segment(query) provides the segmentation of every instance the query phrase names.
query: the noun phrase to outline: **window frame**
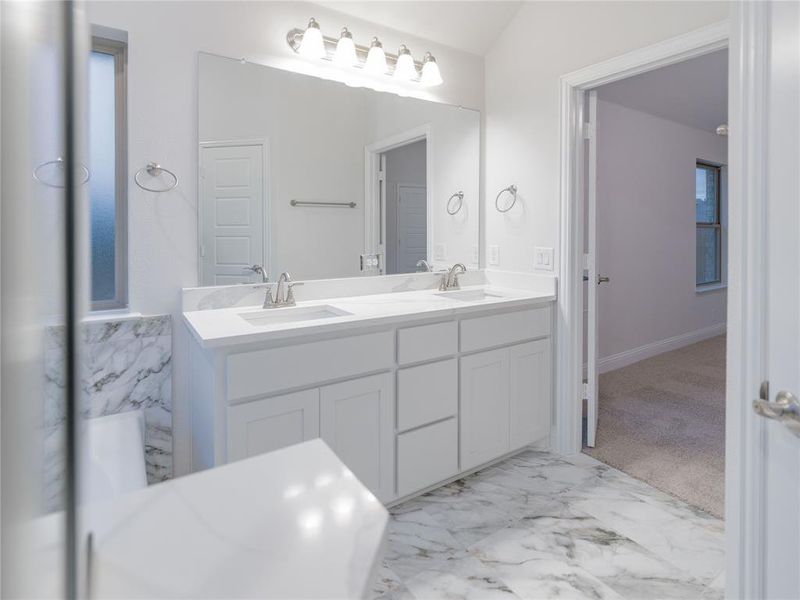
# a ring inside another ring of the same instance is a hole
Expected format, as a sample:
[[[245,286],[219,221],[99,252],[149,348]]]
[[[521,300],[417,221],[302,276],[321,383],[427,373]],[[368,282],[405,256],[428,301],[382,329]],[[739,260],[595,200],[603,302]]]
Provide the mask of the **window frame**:
[[[110,299],[91,301],[91,312],[124,309],[128,307],[127,238],[127,226],[128,218],[127,205],[128,187],[127,174],[128,170],[127,159],[127,43],[98,35],[93,35],[91,41],[91,51],[110,55],[114,57],[115,73],[115,286],[114,297]]]
[[[698,168],[709,169],[713,169],[715,174],[715,199],[716,203],[715,214],[715,222],[709,223],[697,221],[696,208],[695,209],[695,229],[712,229],[717,231],[715,238],[717,246],[716,259],[717,257],[716,272],[719,274],[716,280],[698,283],[695,276],[695,286],[698,291],[710,288],[717,288],[725,285],[725,279],[723,270],[725,265],[723,254],[725,244],[723,239],[724,235],[723,227],[722,202],[722,173],[723,165],[697,159],[695,166],[695,172]],[[697,258],[695,264],[695,273],[697,270]]]

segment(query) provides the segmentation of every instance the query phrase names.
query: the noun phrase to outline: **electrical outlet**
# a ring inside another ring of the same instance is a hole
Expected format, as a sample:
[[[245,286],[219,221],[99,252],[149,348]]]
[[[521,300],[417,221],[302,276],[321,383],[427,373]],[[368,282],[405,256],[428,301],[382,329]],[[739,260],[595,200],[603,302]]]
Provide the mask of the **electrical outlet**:
[[[534,250],[534,269],[553,271],[554,269],[554,252],[553,248],[541,247],[536,247]]]
[[[499,258],[499,245],[490,245],[488,248],[488,264],[491,266],[499,266],[500,263]]]
[[[439,261],[443,261],[447,260],[446,244],[442,243],[436,243],[434,246],[434,260]]]

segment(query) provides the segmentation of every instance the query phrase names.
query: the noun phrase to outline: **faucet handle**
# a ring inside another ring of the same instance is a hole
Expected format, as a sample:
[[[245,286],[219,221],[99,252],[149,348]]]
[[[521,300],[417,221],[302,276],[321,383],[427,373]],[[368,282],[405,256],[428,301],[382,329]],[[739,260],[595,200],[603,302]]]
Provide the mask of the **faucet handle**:
[[[300,286],[304,285],[304,282],[289,282],[287,285],[287,290],[286,303],[292,305],[296,304],[293,289],[296,286]]]
[[[266,292],[265,299],[263,304],[263,308],[273,308],[276,306],[276,302],[272,294],[272,286],[267,284],[266,288]]]

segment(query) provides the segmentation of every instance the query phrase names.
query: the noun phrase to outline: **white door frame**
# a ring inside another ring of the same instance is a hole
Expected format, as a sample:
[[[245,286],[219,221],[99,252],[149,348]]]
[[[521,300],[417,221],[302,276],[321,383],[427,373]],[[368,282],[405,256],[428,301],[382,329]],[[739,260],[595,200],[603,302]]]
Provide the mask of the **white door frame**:
[[[433,169],[432,159],[433,149],[433,143],[430,124],[425,124],[380,140],[365,146],[364,247],[364,253],[371,254],[379,252],[381,233],[384,224],[380,222],[381,211],[380,206],[381,202],[379,181],[380,163],[380,155],[385,152],[400,147],[425,139],[426,143],[426,193],[427,213],[426,218],[427,252],[429,262],[433,252],[433,209],[432,205]],[[381,262],[381,270],[385,273],[385,254]]]
[[[269,141],[265,138],[254,138],[250,139],[236,139],[199,142],[198,151],[197,214],[197,255],[198,285],[202,285],[203,251],[202,245],[203,241],[204,203],[202,198],[203,182],[204,175],[202,161],[202,149],[209,148],[251,146],[258,146],[262,147],[263,167],[262,188],[263,208],[262,233],[262,266],[266,274],[271,275],[271,264],[273,236],[269,235],[271,223],[271,204],[269,191],[270,187],[269,166]]]
[[[714,24],[564,75],[561,79],[560,243],[557,338],[556,417],[552,446],[561,453],[572,454],[581,451],[583,299],[582,289],[584,228],[582,154],[585,90],[729,47],[729,153],[729,230],[726,425],[726,541],[727,559],[726,598],[755,598],[761,595],[763,576],[763,485],[763,419],[753,419],[751,403],[764,376],[764,323],[753,315],[762,315],[765,304],[763,296],[765,220],[763,216],[765,196],[766,75],[769,42],[768,3],[731,3],[732,21]]]

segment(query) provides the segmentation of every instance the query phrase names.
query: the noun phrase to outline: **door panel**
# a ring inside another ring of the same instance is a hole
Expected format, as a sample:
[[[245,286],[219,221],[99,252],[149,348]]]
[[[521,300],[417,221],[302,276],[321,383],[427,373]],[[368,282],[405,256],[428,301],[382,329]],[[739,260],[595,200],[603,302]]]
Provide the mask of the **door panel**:
[[[251,282],[253,275],[244,269],[255,264],[264,265],[265,259],[264,244],[264,149],[262,145],[232,145],[216,147],[201,147],[201,200],[202,208],[201,273],[201,285],[226,285]]]
[[[551,378],[550,339],[544,339],[512,347],[510,351],[510,448],[515,449],[546,438],[550,434],[551,404]]]
[[[396,262],[396,273],[403,273],[415,272],[417,262],[422,259],[427,259],[427,194],[425,186],[407,185],[398,185],[397,196],[397,236],[398,244]]]
[[[461,358],[461,387],[460,426],[461,470],[466,470],[504,454],[509,448],[509,349],[499,349]]]
[[[800,183],[796,168],[800,161],[800,120],[798,113],[800,96],[800,4],[776,2],[771,4],[770,98],[769,102],[767,224],[767,363],[771,401],[782,390],[800,395],[800,249],[797,238],[800,227]],[[800,439],[779,421],[767,420],[766,425],[766,487],[765,492],[766,546],[764,586],[766,599],[800,598],[800,454]]]
[[[320,427],[321,437],[353,472],[359,480],[384,502],[394,497],[394,404],[392,394],[391,376],[387,373],[323,387],[320,391],[320,402],[321,418]]]
[[[319,437],[319,389],[314,389],[250,402],[230,407],[228,411],[228,462],[253,456]]]

